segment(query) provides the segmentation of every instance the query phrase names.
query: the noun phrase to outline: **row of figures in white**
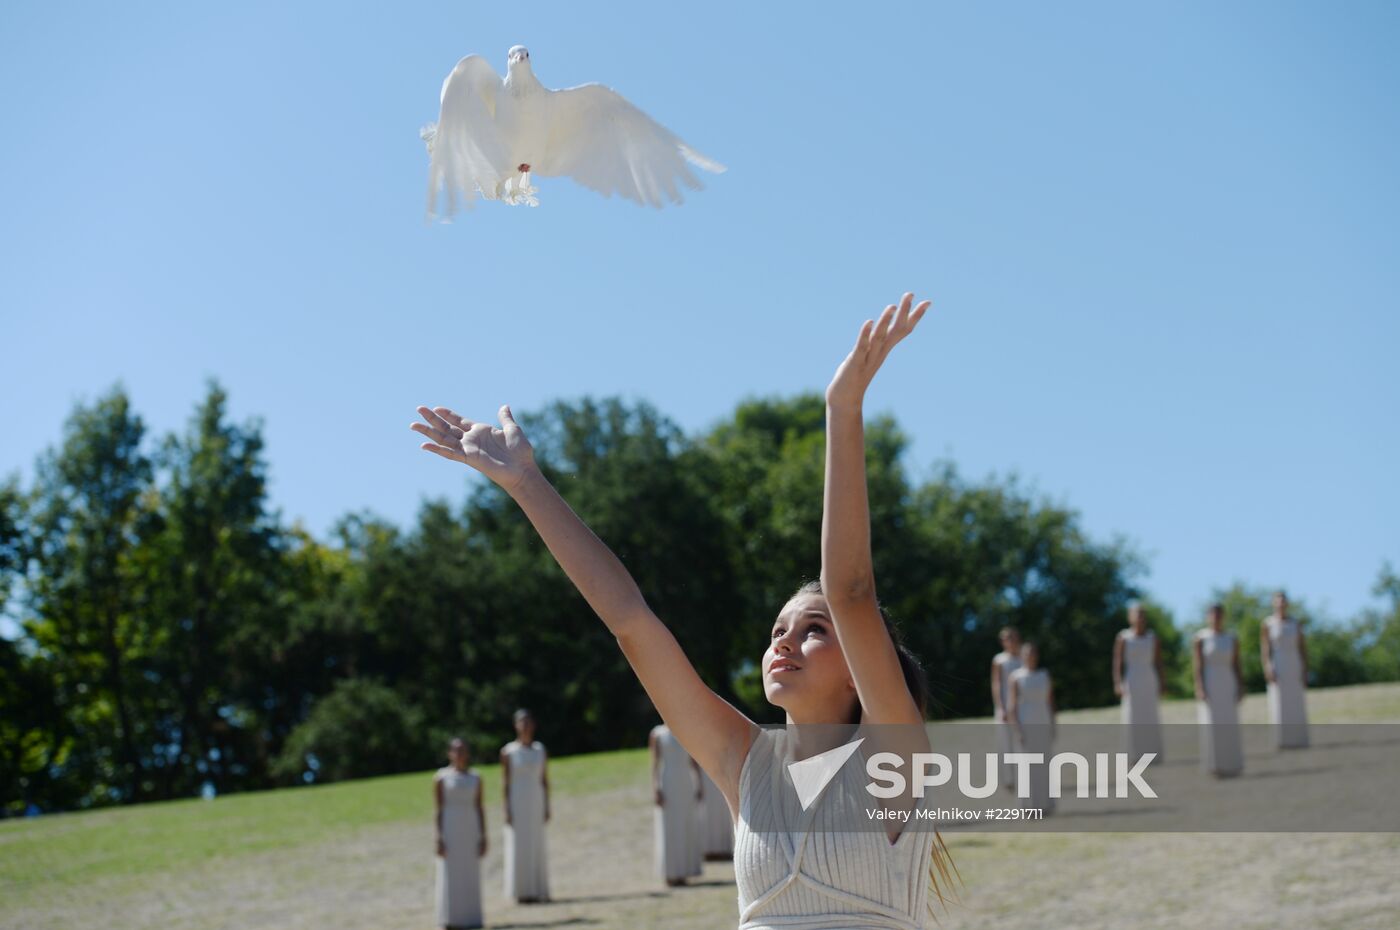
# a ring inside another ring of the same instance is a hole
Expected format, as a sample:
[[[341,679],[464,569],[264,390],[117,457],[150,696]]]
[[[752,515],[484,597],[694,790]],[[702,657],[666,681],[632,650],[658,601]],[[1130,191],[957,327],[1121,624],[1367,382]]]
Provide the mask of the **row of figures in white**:
[[[1244,760],[1238,706],[1245,694],[1236,635],[1225,630],[1223,605],[1213,604],[1207,614],[1208,624],[1192,638],[1193,668],[1203,770],[1222,778],[1241,774]],[[1051,753],[1055,714],[1053,684],[1048,671],[1040,667],[1036,645],[1022,642],[1018,632],[1010,627],[1001,630],[1002,651],[992,660],[991,683],[995,717],[999,723],[999,753],[1017,751]],[[1160,642],[1149,627],[1143,606],[1135,603],[1129,607],[1129,626],[1115,637],[1112,665],[1115,690],[1121,701],[1121,722],[1126,725],[1127,752],[1133,760],[1151,752],[1158,763],[1164,757],[1159,702],[1165,687]],[[1274,594],[1274,613],[1261,623],[1261,663],[1266,676],[1269,716],[1278,749],[1303,748],[1309,744],[1306,704],[1307,657],[1304,637],[1298,621],[1288,615],[1288,597],[1281,591]],[[1044,778],[1033,778],[1024,806],[1053,809],[1053,800],[1046,796]],[[1001,784],[1014,790],[1015,768],[1002,766]]]

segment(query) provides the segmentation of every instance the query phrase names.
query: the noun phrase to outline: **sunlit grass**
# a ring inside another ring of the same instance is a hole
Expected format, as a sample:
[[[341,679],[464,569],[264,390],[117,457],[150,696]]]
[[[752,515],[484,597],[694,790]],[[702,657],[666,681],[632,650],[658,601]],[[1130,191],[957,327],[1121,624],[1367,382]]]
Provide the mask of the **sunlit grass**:
[[[319,845],[370,826],[421,819],[431,804],[430,771],[322,785],[233,794],[212,800],[182,800],[0,822],[0,897],[4,900],[93,878],[177,871],[193,862],[243,857],[267,850]],[[558,758],[550,762],[551,782],[558,798],[586,797],[646,769],[644,748]],[[485,805],[501,803],[500,765],[473,766],[483,777]]]

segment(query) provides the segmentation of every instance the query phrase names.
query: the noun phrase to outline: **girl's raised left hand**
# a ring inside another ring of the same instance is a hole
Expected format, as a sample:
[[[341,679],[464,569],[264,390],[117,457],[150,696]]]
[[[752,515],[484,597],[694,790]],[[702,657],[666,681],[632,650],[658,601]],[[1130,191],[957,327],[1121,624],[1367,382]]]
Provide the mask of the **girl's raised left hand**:
[[[866,390],[894,345],[911,333],[931,304],[927,299],[915,306],[913,293],[905,293],[899,305],[888,305],[877,321],[867,320],[861,329],[856,345],[839,367],[826,391],[826,401],[829,406],[859,408],[863,401]]]

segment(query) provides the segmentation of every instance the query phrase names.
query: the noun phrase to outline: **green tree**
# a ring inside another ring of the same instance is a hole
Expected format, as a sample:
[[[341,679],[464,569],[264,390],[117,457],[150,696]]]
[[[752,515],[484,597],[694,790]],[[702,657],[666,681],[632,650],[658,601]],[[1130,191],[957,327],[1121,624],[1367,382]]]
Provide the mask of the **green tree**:
[[[348,679],[338,682],[331,692],[316,703],[306,720],[296,728],[273,763],[274,774],[286,781],[336,781],[350,778],[369,777],[425,768],[432,764],[437,748],[428,735],[421,711],[403,698],[397,690],[372,680]]]
[[[303,721],[318,698],[330,692],[338,680],[354,675],[356,648],[364,648],[359,623],[366,598],[362,567],[337,537],[330,544],[317,541],[301,526],[284,530],[275,603],[257,611],[258,622],[239,622],[231,644],[230,657],[237,662],[236,674],[232,676],[230,700],[248,722],[245,729],[254,768],[261,778],[271,778],[271,763],[294,728]]]
[[[269,696],[260,649],[266,646],[265,629],[278,625],[279,590],[287,580],[283,558],[285,535],[275,515],[268,511],[261,425],[255,421],[239,426],[227,422],[227,394],[211,381],[184,434],[165,437],[157,459],[161,478],[157,494],[148,495],[147,531],[131,561],[140,568],[141,608],[160,632],[151,664],[161,689],[159,750],[151,758],[153,773],[163,797],[190,795],[206,780],[222,791],[266,782],[262,721]]]
[[[0,616],[4,616],[15,582],[21,577],[25,562],[24,540],[25,504],[24,496],[20,488],[18,477],[12,475],[0,483]]]
[[[57,677],[48,658],[28,652],[26,643],[0,638],[0,817],[22,815],[32,806],[42,810],[60,810],[80,804],[86,798],[85,786],[77,779],[57,777],[65,770],[74,745],[72,735],[58,705],[56,689]]]
[[[145,428],[119,385],[90,406],[79,405],[66,421],[61,446],[40,456],[31,506],[31,580],[25,587],[25,633],[52,673],[53,697],[65,719],[72,741],[61,762],[60,780],[70,782],[86,803],[146,797],[151,789],[145,750],[153,744],[146,673],[153,632],[134,601],[130,555],[141,535],[142,497],[151,491],[152,463],[141,447]]]

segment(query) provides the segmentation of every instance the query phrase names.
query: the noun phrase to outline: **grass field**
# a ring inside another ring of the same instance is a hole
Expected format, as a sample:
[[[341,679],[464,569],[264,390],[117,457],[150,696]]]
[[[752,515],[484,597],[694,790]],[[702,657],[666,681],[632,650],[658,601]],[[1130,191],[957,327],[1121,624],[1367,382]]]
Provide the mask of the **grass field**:
[[[99,926],[113,930],[159,927],[252,928],[431,928],[433,863],[429,774],[419,773],[339,784],[0,822],[0,926],[7,929]],[[948,843],[965,883],[960,901],[939,915],[944,928],[1174,928],[1248,930],[1400,928],[1400,834],[981,834],[949,833]],[[652,874],[652,815],[644,749],[561,758],[550,763],[556,802],[548,836],[553,903],[520,907],[501,898],[499,774],[495,765],[478,766],[486,785],[490,850],[484,864],[487,922],[492,927],[724,928],[738,923],[732,870],[727,863],[707,863],[704,877],[690,887],[668,891]],[[1309,692],[1309,717],[1316,722],[1400,722],[1400,683]],[[1111,708],[1063,713],[1064,722],[1112,722],[1118,710]],[[1164,704],[1166,722],[1190,722],[1195,708],[1185,701]],[[1244,722],[1265,721],[1264,698],[1253,694],[1243,706]]]

